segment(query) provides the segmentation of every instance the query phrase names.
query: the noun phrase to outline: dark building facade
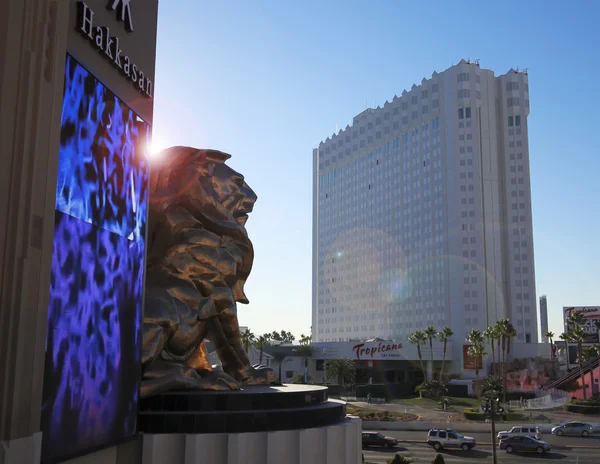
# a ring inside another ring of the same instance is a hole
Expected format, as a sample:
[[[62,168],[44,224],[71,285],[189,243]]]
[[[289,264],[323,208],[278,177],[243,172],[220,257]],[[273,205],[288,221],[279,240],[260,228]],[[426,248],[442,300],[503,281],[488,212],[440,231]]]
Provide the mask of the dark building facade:
[[[0,463],[79,462],[135,462],[139,455],[135,443],[138,390],[139,348],[143,297],[148,169],[147,153],[152,127],[158,0],[8,0],[0,3],[0,132],[3,142],[0,165],[0,241],[0,414]]]

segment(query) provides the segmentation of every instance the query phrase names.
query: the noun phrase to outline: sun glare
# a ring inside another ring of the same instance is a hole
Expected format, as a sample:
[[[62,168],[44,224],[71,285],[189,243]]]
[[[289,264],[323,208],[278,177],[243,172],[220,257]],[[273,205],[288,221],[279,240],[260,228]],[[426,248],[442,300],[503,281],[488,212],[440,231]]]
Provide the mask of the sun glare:
[[[159,139],[157,139],[153,137],[149,147],[148,152],[149,156],[152,158],[156,157],[165,147],[164,143]]]

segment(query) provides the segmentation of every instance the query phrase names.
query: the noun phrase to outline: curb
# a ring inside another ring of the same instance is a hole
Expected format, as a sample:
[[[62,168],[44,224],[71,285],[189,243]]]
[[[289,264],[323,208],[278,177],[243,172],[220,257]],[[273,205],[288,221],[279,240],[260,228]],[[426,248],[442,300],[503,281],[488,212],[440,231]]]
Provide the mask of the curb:
[[[588,445],[552,445],[552,449],[570,450],[573,449],[589,449],[593,450],[596,449],[600,449],[600,446]],[[398,439],[398,443],[422,444],[426,444],[426,442],[422,440],[408,440]],[[487,442],[482,442],[480,443],[476,443],[476,446],[480,446],[491,447],[493,443]]]

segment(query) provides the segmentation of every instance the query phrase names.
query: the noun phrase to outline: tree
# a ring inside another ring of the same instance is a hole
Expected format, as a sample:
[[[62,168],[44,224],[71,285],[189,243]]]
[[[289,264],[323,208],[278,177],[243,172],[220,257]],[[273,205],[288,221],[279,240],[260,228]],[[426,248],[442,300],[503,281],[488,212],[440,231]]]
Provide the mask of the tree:
[[[582,349],[582,355],[583,361],[587,362],[595,359],[598,355],[598,345],[596,345],[587,347]],[[595,394],[594,393],[593,389],[594,383],[594,369],[590,369],[591,391],[591,395]]]
[[[567,319],[567,328],[570,328],[569,332],[571,341],[577,344],[578,362],[579,364],[580,374],[584,400],[587,399],[587,395],[585,386],[583,364],[584,357],[583,352],[583,343],[585,336],[585,332],[583,328],[586,322],[585,316],[582,313],[576,312],[570,315]]]
[[[424,331],[424,333],[427,338],[429,342],[430,351],[430,355],[432,371],[432,377],[433,375],[433,348],[432,344],[433,340],[437,337],[437,331],[435,327],[430,325]]]
[[[431,381],[425,381],[416,387],[415,391],[419,393],[420,398],[424,397],[423,396],[431,398],[438,398],[443,396],[447,393],[447,389],[445,384],[437,380],[433,380]]]
[[[498,335],[501,341],[501,351],[502,355],[501,364],[501,378],[506,382],[507,375],[506,370],[507,355],[510,354],[510,349],[511,339],[517,334],[516,330],[508,318],[504,318],[497,322]],[[505,384],[503,389],[504,399],[504,403],[506,403],[506,384]]]
[[[497,328],[494,324],[494,326],[490,326],[484,331],[483,335],[490,343],[491,352],[492,356],[492,372],[496,375],[496,365],[495,350],[495,346],[497,335]]]
[[[312,337],[309,335],[307,336],[303,334],[301,334],[300,339],[299,341],[300,345],[309,345],[312,341]]]
[[[439,381],[442,382],[446,356],[447,347],[447,343],[454,335],[453,331],[448,327],[444,327],[438,334],[439,340],[443,342],[443,357],[439,377]]]
[[[354,361],[349,358],[336,358],[326,362],[327,375],[327,379],[337,381],[340,386],[345,387],[346,382],[351,384],[355,381],[356,375],[356,367]]]
[[[312,376],[308,375],[306,378],[304,373],[297,373],[292,377],[291,382],[291,383],[296,384],[307,384],[311,382],[312,380]]]
[[[572,342],[571,338],[572,338],[569,332],[564,332],[558,337],[565,342],[565,348],[564,350],[566,354],[567,371],[570,371],[569,350],[569,343]]]
[[[283,330],[280,332],[281,340],[282,338],[282,343],[291,343],[295,340],[295,336],[290,332],[285,332],[287,331]]]
[[[417,345],[418,351],[418,355],[421,367],[423,374],[424,381],[428,380],[427,379],[426,371],[423,363],[421,347],[427,340],[427,338],[424,332],[420,330],[416,330],[408,339],[409,343]]]
[[[279,332],[275,331],[273,331],[270,335],[270,337],[272,341],[281,342],[283,341],[283,339]]]
[[[246,328],[241,334],[241,336],[242,344],[245,350],[246,354],[248,354],[250,346],[256,343],[256,339],[255,335],[251,332],[249,328]]]
[[[545,336],[548,340],[549,339],[551,346],[551,358],[554,358],[554,352],[553,348],[554,348],[553,340],[555,335],[553,332],[549,331],[545,334]]]
[[[476,329],[472,329],[467,336],[467,340],[471,345],[468,350],[468,355],[475,357],[476,384],[476,396],[479,397],[478,389],[479,373],[479,360],[486,354],[484,345],[485,337],[483,332]]]
[[[260,364],[262,364],[263,355],[263,351],[266,346],[270,346],[270,334],[266,333],[260,336],[259,336],[255,343],[255,346],[260,350],[259,363]]]
[[[304,369],[305,367],[304,378],[305,382],[303,383],[308,383],[309,376],[308,371],[308,359],[312,356],[314,351],[312,347],[310,345],[306,344],[301,344],[298,349],[298,351],[303,358],[304,360]]]

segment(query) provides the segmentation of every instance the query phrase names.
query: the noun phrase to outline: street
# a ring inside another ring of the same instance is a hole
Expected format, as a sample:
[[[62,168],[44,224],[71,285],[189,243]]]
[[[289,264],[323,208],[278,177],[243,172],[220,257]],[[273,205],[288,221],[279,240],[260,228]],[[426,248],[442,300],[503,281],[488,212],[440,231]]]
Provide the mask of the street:
[[[548,460],[557,460],[562,463],[593,464],[600,462],[600,437],[596,435],[588,438],[572,437],[557,437],[546,433],[541,439],[553,445],[553,449],[550,453],[540,456],[534,453],[513,454],[509,455],[505,451],[497,449],[497,463],[514,463],[524,460],[528,462],[544,462]],[[402,440],[420,441],[420,443],[400,443],[395,449],[371,448],[363,449],[366,462],[385,463],[396,452],[412,458],[415,463],[430,463],[436,454],[434,450],[425,443],[427,432],[381,431],[382,434]],[[491,445],[481,445],[481,443],[490,443],[491,439],[489,433],[468,433],[464,435],[471,436],[476,439],[478,444],[474,450],[468,452],[456,451],[446,451],[442,453],[446,463],[492,463],[492,450]],[[561,449],[561,447],[570,447],[595,446],[595,449]]]
[[[560,449],[541,456],[534,453],[508,454],[501,450],[497,450],[497,463],[515,463],[524,461],[533,463],[544,462],[551,460],[558,461],[562,463],[585,464],[597,464],[600,460],[600,449],[582,449],[564,450]],[[384,463],[397,452],[402,455],[412,458],[415,463],[429,464],[435,456],[436,452],[424,443],[422,444],[401,444],[395,449],[374,449],[363,450],[365,461],[380,464]],[[491,446],[478,446],[469,452],[455,451],[446,451],[442,452],[446,463],[483,463],[492,464],[492,453]]]

